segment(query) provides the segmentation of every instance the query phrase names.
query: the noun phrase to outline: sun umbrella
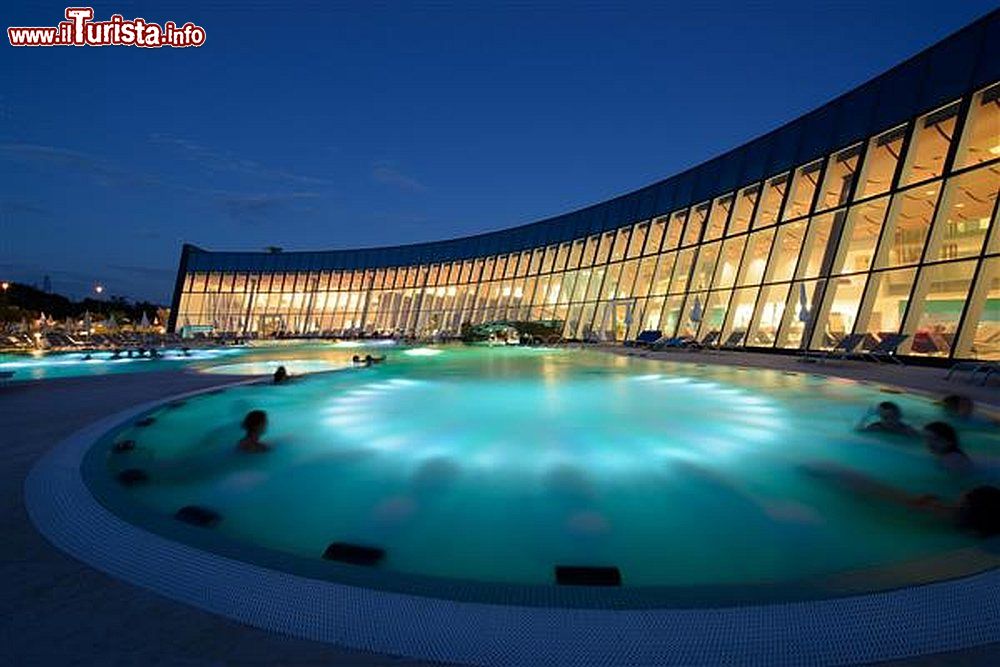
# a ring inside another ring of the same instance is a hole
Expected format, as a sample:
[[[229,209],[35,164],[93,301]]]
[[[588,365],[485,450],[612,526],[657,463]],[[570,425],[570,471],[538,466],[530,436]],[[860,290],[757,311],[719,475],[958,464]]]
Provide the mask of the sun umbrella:
[[[141,319],[139,326],[143,329],[148,329],[150,326],[150,322],[147,315],[145,311],[143,311]]]

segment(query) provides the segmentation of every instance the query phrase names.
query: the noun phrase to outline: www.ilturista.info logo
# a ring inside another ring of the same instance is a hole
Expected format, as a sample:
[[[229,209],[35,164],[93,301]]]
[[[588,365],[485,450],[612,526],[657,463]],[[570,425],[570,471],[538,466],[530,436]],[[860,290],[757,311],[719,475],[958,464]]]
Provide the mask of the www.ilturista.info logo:
[[[170,20],[161,26],[141,18],[126,20],[119,14],[112,15],[108,21],[93,21],[94,11],[92,7],[70,7],[65,10],[65,21],[60,21],[56,27],[8,27],[7,32],[11,46],[19,47],[86,46],[135,46],[145,48],[176,47],[200,47],[206,42],[206,29],[189,22],[181,26]]]

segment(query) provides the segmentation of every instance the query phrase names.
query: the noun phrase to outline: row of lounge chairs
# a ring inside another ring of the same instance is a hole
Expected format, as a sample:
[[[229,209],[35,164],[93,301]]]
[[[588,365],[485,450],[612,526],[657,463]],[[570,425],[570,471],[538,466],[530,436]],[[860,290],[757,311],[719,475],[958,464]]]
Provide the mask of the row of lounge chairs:
[[[906,334],[884,334],[871,348],[864,348],[864,344],[872,338],[867,334],[855,333],[846,335],[839,339],[831,349],[820,351],[804,351],[801,356],[802,361],[814,361],[821,362],[831,360],[860,359],[878,362],[890,362],[903,365],[898,356],[899,347],[910,337]]]
[[[664,337],[660,331],[648,330],[640,333],[634,341],[625,342],[626,346],[641,347],[656,351],[674,349],[700,350],[705,349],[734,349],[739,347],[745,336],[745,331],[733,331],[727,339],[720,344],[721,332],[717,330],[708,333],[700,340],[690,336],[678,336]]]
[[[799,357],[804,361],[816,361],[820,362],[837,359],[860,359],[879,362],[903,363],[898,357],[899,347],[910,337],[905,334],[887,334],[874,341],[874,345],[864,346],[872,338],[867,334],[848,334],[839,339],[830,349],[821,351],[803,351]],[[694,350],[726,350],[741,349],[747,332],[743,330],[732,331],[725,340],[721,341],[722,332],[717,330],[710,332],[700,340],[687,336],[664,337],[658,330],[642,331],[634,341],[626,342],[627,346],[641,347],[656,351],[677,349]]]

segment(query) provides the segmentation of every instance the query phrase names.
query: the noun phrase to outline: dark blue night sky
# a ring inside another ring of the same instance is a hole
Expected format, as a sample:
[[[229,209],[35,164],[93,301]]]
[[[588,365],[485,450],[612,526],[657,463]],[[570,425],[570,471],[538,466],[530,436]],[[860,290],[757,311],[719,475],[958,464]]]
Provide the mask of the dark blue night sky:
[[[767,2],[549,3],[438,2],[430,5],[372,2],[168,2],[95,4],[98,20],[116,13],[160,23],[193,21],[207,29],[207,45],[198,49],[73,48],[21,49],[0,45],[0,277],[38,284],[49,274],[55,291],[81,296],[101,281],[111,294],[168,301],[181,243],[190,242],[212,249],[258,249],[270,244],[292,249],[328,249],[434,240],[516,225],[583,206],[661,179],[785,123],[890,67],[994,8],[990,0],[935,1]],[[4,4],[3,25],[56,25],[65,5],[17,1]]]

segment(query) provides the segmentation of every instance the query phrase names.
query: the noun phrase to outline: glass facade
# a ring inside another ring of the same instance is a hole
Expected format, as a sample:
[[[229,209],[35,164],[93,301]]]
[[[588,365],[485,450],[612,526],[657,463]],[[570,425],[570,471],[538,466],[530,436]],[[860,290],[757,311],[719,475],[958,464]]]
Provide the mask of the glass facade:
[[[506,242],[490,235],[386,251],[382,255],[362,257],[351,253],[214,253],[186,247],[173,308],[173,326],[210,325],[219,331],[258,335],[389,333],[424,336],[458,334],[463,324],[505,320],[559,320],[566,339],[626,340],[647,329],[700,338],[716,332],[724,341],[736,332],[746,348],[829,349],[846,333],[864,333],[869,348],[887,334],[908,333],[902,352],[913,356],[1000,359],[1000,230],[997,201],[1000,188],[1000,83],[992,83],[920,109],[916,100],[905,118],[893,117],[879,106],[882,98],[861,92],[854,97],[871,119],[864,136],[849,136],[838,146],[833,121],[822,123],[822,109],[796,125],[797,151],[782,152],[780,131],[770,142],[771,159],[752,158],[753,143],[704,166],[715,187],[685,187],[683,178],[574,214],[572,225],[556,219],[521,228]],[[744,167],[734,176],[725,172],[737,156]],[[409,253],[409,261],[392,261]]]

